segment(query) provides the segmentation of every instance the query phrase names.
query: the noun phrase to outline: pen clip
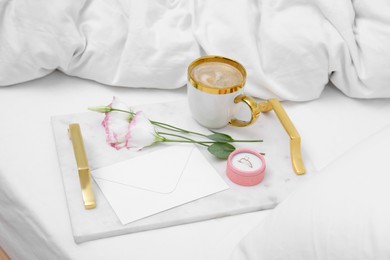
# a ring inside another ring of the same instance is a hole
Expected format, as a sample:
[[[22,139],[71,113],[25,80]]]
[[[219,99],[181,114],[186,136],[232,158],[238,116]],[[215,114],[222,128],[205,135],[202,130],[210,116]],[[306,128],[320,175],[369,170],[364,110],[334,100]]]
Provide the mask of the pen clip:
[[[305,167],[302,159],[301,148],[301,138],[299,134],[286,112],[277,99],[270,99],[266,102],[259,102],[260,112],[267,112],[271,110],[275,110],[274,111],[290,138],[290,151],[293,169],[296,174],[300,175],[305,173]]]
[[[72,144],[77,165],[80,182],[83,199],[84,203],[84,207],[87,209],[92,209],[96,207],[94,194],[93,192],[90,171],[86,154],[85,150],[82,136],[79,124],[70,124],[68,127],[68,131]]]

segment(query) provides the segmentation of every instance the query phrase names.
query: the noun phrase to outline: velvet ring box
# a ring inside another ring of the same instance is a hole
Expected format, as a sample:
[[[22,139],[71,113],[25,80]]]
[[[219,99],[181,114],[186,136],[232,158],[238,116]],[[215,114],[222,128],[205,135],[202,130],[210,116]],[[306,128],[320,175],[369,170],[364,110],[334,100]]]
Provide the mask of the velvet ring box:
[[[238,148],[229,155],[227,165],[227,175],[231,181],[237,184],[244,186],[251,186],[255,185],[259,183],[263,180],[264,176],[265,164],[265,160],[263,156],[259,153],[253,150],[245,148]]]

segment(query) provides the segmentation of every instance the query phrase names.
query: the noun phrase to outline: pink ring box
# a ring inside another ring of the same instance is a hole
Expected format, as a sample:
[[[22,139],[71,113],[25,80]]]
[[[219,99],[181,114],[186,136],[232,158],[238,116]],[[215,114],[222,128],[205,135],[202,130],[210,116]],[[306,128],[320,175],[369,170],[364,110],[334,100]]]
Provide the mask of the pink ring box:
[[[227,175],[231,181],[237,184],[244,186],[251,186],[255,185],[259,183],[263,180],[264,176],[265,166],[266,166],[264,157],[256,151],[250,149],[244,148],[238,148],[229,155],[227,163]]]

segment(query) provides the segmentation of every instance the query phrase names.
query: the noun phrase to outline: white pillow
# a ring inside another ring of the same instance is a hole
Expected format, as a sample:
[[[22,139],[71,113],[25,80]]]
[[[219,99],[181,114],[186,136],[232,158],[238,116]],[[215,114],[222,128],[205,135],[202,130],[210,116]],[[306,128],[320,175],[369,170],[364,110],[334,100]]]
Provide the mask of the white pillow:
[[[389,162],[390,150],[390,128],[388,127],[359,145],[327,167],[317,176],[283,202],[271,212],[264,221],[243,239],[233,253],[232,260],[252,259],[261,260],[292,259],[296,260],[331,259],[353,260],[364,259],[390,259],[390,166]]]

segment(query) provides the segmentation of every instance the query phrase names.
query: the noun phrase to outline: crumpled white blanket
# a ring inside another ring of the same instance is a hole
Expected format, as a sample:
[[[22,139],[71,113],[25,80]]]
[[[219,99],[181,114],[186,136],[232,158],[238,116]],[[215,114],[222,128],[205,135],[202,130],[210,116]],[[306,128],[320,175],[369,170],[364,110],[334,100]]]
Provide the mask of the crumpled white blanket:
[[[205,54],[226,56],[237,60],[245,66],[248,72],[247,93],[260,98],[275,98],[299,101],[315,99],[319,96],[329,80],[347,96],[363,98],[390,97],[390,2],[386,0],[364,0],[360,1],[336,0],[240,0],[201,1],[193,0],[164,0],[158,1],[116,0],[109,1],[99,0],[0,0],[0,85],[10,85],[44,76],[57,69],[69,75],[90,79],[106,84],[118,86],[167,89],[185,86],[187,65],[194,59]]]

